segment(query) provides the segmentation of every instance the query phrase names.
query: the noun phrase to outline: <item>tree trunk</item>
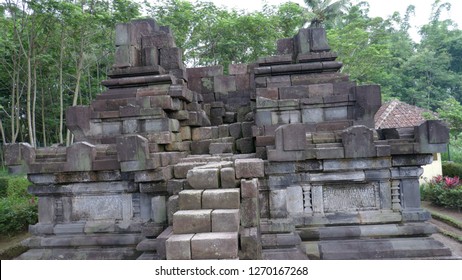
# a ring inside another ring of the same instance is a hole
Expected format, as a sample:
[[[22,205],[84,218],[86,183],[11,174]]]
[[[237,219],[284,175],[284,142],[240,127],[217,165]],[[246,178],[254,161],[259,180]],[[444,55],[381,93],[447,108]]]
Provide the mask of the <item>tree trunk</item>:
[[[37,67],[36,62],[34,62],[33,71],[33,78],[32,105],[32,114],[31,112],[32,118],[32,133],[34,141],[37,142],[36,123],[36,113],[37,93]],[[33,145],[34,147],[36,146],[34,145]]]
[[[17,75],[16,74],[17,69],[16,64],[16,60],[14,56],[13,57],[13,68],[11,96],[11,143],[15,143],[16,137],[15,138],[16,110],[16,91],[18,81],[16,79]]]
[[[32,117],[31,103],[32,103],[31,97],[32,93],[32,69],[30,53],[29,51],[29,55],[27,58],[27,81],[26,102],[26,110],[27,120],[29,139],[30,144],[34,147],[35,147],[35,141],[33,136]]]
[[[76,106],[79,98],[81,77],[82,75],[83,64],[84,54],[84,38],[82,37],[80,41],[80,48],[76,71],[76,84],[75,86],[73,99],[72,106]],[[68,129],[66,145],[67,143],[68,147],[73,142],[71,138],[70,132]]]
[[[61,144],[64,143],[63,135],[64,119],[64,112],[63,91],[63,69],[64,49],[64,33],[62,30],[61,35],[61,43],[59,63],[59,97],[60,103],[59,124],[59,141]]]
[[[46,147],[47,145],[46,129],[45,116],[45,104],[44,91],[42,87],[41,94],[41,107],[42,125],[42,132],[43,146]]]
[[[6,140],[5,133],[2,121],[0,118],[0,131],[2,138],[3,145],[7,144],[6,143]]]
[[[19,133],[19,107],[20,109],[19,102],[19,96],[20,70],[19,70],[21,62],[21,57],[17,52],[13,56],[13,71],[12,78],[11,101],[11,137],[10,142],[15,144]]]

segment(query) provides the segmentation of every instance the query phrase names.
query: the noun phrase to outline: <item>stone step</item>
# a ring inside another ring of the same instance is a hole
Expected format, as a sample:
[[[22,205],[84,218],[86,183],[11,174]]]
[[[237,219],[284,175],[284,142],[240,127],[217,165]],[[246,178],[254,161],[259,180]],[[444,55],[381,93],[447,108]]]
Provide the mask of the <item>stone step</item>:
[[[235,188],[237,185],[235,171],[230,161],[220,161],[222,162],[209,163],[205,164],[190,162],[192,163],[179,163],[174,167],[175,177],[178,178],[187,178],[189,185],[194,189],[206,189],[229,188]]]
[[[179,193],[179,209],[182,210],[212,209],[239,209],[240,205],[240,191],[237,187],[232,189],[219,189],[197,190],[184,190]]]
[[[142,252],[156,252],[158,251],[159,241],[158,239],[144,239],[136,246],[136,250]]]
[[[202,194],[202,209],[239,209],[240,205],[240,189],[236,188],[231,189],[219,189],[205,190]]]
[[[154,253],[144,253],[140,255],[136,260],[162,260],[162,259],[158,254]]]
[[[293,248],[288,248],[268,249],[264,249],[262,252],[262,258],[265,260],[306,260],[308,259],[307,255],[303,252],[301,248],[297,247],[291,247]]]
[[[174,234],[167,240],[166,244],[167,260],[182,260],[193,259],[197,260],[202,259],[238,259],[238,232],[220,232],[218,233],[208,233],[186,234]]]
[[[45,248],[41,249],[31,249],[17,258],[19,260],[113,260],[132,259],[136,259],[137,253],[134,247],[123,247],[119,246],[116,248],[104,248],[99,247],[95,248],[78,248],[74,247],[68,248],[55,248],[49,249]]]
[[[423,258],[431,258],[451,256],[451,251],[440,242],[430,238],[396,238],[392,239],[384,239],[352,240],[334,240],[322,241],[318,242],[320,259],[341,260],[379,259],[395,259],[404,258],[408,259]]]
[[[26,245],[30,248],[47,248],[70,247],[74,247],[78,246],[80,247],[101,246],[99,247],[108,246],[108,247],[115,246],[131,246],[135,247],[141,240],[141,236],[138,234],[105,234],[102,233],[98,234],[80,234],[58,235],[53,235],[45,237],[35,236],[30,238],[26,241]]]
[[[220,187],[220,168],[211,168],[203,169],[195,168],[189,170],[186,177],[190,186],[194,189],[216,189]]]
[[[295,231],[295,227],[292,219],[261,219],[260,224],[260,228],[262,233],[290,233]]]
[[[268,234],[262,234],[261,237],[262,246],[264,249],[271,248],[286,248],[293,247],[297,246],[301,244],[301,239],[300,237],[297,233],[294,232],[290,233]]]
[[[240,223],[239,209],[201,209],[199,210],[182,210],[178,211],[173,214],[173,232],[176,234],[187,234],[213,232],[234,232],[239,230],[239,221]]]
[[[211,232],[211,217],[212,209],[202,209],[200,210],[182,210],[178,211],[173,214],[173,233],[176,234],[201,233],[202,232]]]
[[[303,241],[320,240],[345,239],[374,238],[400,237],[419,236],[428,236],[436,232],[436,228],[432,225],[428,223],[408,223],[406,224],[388,224],[368,225],[346,226],[324,227],[317,227],[297,228],[297,231]]]

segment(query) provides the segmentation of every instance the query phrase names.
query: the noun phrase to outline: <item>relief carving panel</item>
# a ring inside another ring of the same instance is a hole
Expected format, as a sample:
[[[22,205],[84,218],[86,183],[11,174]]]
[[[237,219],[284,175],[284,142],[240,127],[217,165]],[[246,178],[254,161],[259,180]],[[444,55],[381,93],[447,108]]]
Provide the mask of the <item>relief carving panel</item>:
[[[345,185],[327,185],[323,186],[323,204],[324,212],[328,213],[330,212],[353,211],[376,210],[380,208],[380,202],[378,185],[370,184],[347,184]]]

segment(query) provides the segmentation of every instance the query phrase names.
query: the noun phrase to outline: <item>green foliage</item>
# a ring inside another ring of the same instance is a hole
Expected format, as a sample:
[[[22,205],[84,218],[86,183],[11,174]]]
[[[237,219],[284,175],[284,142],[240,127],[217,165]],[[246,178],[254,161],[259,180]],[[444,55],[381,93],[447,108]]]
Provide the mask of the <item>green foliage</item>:
[[[462,182],[460,182],[459,177],[450,177],[436,176],[432,180],[421,186],[421,193],[422,199],[430,201],[433,205],[440,206],[449,208],[462,209]]]
[[[328,37],[331,48],[339,54],[339,60],[344,63],[343,72],[348,74],[360,84],[377,84],[381,85],[384,100],[395,98],[408,103],[429,109],[435,110],[439,108],[444,111],[446,105],[443,101],[453,98],[459,102],[462,101],[462,54],[462,32],[451,20],[440,21],[440,12],[450,9],[450,5],[436,1],[432,7],[433,13],[428,23],[422,26],[420,33],[422,37],[420,43],[414,43],[409,35],[409,21],[414,14],[415,8],[411,4],[403,16],[396,12],[387,19],[369,17],[369,5],[364,2],[352,6],[348,10],[336,24],[328,25]]]
[[[439,1],[434,2],[430,19],[420,29],[421,40],[416,44],[409,35],[410,23],[415,10],[411,4],[403,15],[396,12],[388,18],[370,17],[367,1],[354,5],[351,0],[305,0],[305,7],[289,2],[276,6],[265,5],[261,11],[247,12],[240,10],[229,10],[204,0],[193,1],[179,0],[161,0],[157,1],[145,1],[142,12],[153,17],[162,25],[168,25],[173,31],[177,45],[184,50],[184,58],[188,67],[222,64],[225,70],[230,63],[251,63],[262,57],[275,54],[276,39],[293,36],[307,21],[314,19],[322,21],[328,32],[329,43],[333,51],[337,52],[344,66],[341,70],[359,84],[379,84],[385,101],[392,98],[439,112],[451,126],[451,132],[455,137],[462,129],[460,103],[462,99],[462,31],[450,20],[441,20],[441,13],[450,10],[450,5]],[[17,1],[0,1],[0,24],[3,28],[0,38],[0,118],[8,142],[28,141],[30,134],[35,134],[34,141],[39,146],[61,142],[60,122],[61,110],[60,99],[62,95],[64,110],[73,103],[75,96],[78,104],[86,105],[104,89],[100,84],[112,64],[114,50],[114,25],[118,22],[126,22],[140,16],[142,7],[139,0],[64,1],[60,0]],[[37,94],[31,98],[35,103],[35,127],[30,132],[27,121],[27,91]],[[462,152],[451,143],[451,160],[462,160]],[[35,76],[28,73],[28,60]]]
[[[241,10],[228,10],[222,7],[215,6],[212,2],[196,1],[192,3],[184,0],[163,0],[153,4],[145,3],[149,8],[149,13],[162,25],[167,25],[172,28],[177,45],[184,50],[184,59],[189,66],[203,66],[221,64],[225,70],[230,63],[248,63],[256,61],[258,58],[274,54],[277,39],[294,35],[298,29],[303,25],[306,13],[302,7],[293,3],[286,3],[279,6],[265,6],[263,10],[249,13]]]
[[[0,198],[8,196],[7,195],[8,185],[8,180],[9,182],[8,178],[2,177],[0,177]]]
[[[16,198],[0,198],[0,235],[12,235],[19,232],[26,230],[29,224],[35,224],[37,221],[37,206],[35,202],[31,200],[22,198]]]
[[[31,184],[25,177],[17,176],[0,177],[0,189],[5,188],[6,197],[0,197],[0,235],[11,235],[26,230],[29,224],[33,224],[37,223],[37,202],[35,197],[27,193],[27,187]]]
[[[453,135],[457,135],[462,133],[462,105],[455,98],[451,97],[442,102],[441,103],[440,107],[437,111],[440,117],[448,123],[450,130]]]
[[[449,148],[449,154],[448,152],[442,153],[442,160],[445,161],[450,161],[462,164],[462,136],[461,138],[459,134],[456,138],[456,136],[452,134],[451,136],[450,134],[450,141],[448,146]]]
[[[63,95],[63,111],[72,104],[74,95],[78,97],[77,104],[87,105],[103,88],[99,83],[104,79],[113,62],[112,56],[114,52],[113,37],[115,23],[125,22],[140,16],[140,5],[133,0],[109,0],[95,1],[79,0],[73,1],[51,0],[41,0],[35,1],[19,0],[17,1],[0,1],[0,24],[2,28],[0,39],[0,119],[2,120],[7,142],[28,141],[30,134],[34,135],[34,145],[42,146],[60,142],[60,96]],[[25,116],[28,110],[26,98],[28,92],[32,92],[32,101],[35,101],[35,109],[33,133],[29,129]],[[29,74],[28,60],[31,64]]]
[[[390,78],[393,63],[395,59],[392,55],[391,47],[392,39],[391,35],[386,29],[386,23],[380,18],[369,18],[363,15],[364,10],[359,6],[355,6],[350,9],[350,12],[344,26],[328,30],[328,37],[331,47],[339,56],[339,60],[343,62],[344,66],[342,71],[349,74],[353,80],[357,81],[361,84],[368,84],[373,83],[383,85],[382,92],[389,93],[387,85]]]
[[[452,21],[448,20],[440,21],[440,15],[443,10],[450,10],[450,5],[446,3],[441,3],[436,0],[432,6],[432,15],[428,23],[422,26],[420,30],[421,39],[420,43],[416,45],[416,50],[413,55],[409,57],[403,67],[403,91],[397,95],[402,100],[412,104],[434,110],[438,107],[444,110],[438,102],[453,97],[460,101],[462,96],[461,76],[460,55],[462,52],[462,46],[459,41],[462,37],[462,33]]]
[[[28,186],[32,185],[31,184],[27,179],[27,178],[20,176],[12,176],[8,178],[8,180],[7,197],[22,198],[32,198],[32,197],[27,191]]]
[[[336,21],[340,19],[342,15],[346,12],[351,4],[349,0],[303,0],[307,6],[308,13],[307,20],[315,24],[324,23],[328,28],[336,24]]]
[[[443,176],[452,177],[461,177],[462,179],[462,163],[450,162],[443,161],[442,166]]]
[[[282,37],[291,37],[295,35],[300,27],[305,23],[306,17],[306,11],[297,4],[291,2],[287,2],[280,5],[277,10],[275,17],[279,21],[278,25],[281,30]]]

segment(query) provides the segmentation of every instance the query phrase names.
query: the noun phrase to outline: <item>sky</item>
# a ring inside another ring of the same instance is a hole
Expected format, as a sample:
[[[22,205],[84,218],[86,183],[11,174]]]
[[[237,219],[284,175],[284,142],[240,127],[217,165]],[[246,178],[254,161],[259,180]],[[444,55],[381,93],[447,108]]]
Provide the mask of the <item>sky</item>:
[[[414,40],[418,41],[419,37],[418,32],[419,27],[427,23],[428,23],[431,13],[431,6],[435,0],[366,0],[370,5],[370,10],[369,15],[372,17],[380,17],[385,18],[391,15],[396,11],[403,15],[409,5],[415,5],[415,15],[410,21],[412,28],[409,33]],[[261,10],[265,2],[271,5],[278,5],[285,2],[288,2],[289,0],[245,0],[247,1],[237,0],[232,1],[228,0],[209,0],[218,5],[250,11]],[[451,4],[451,11],[449,12],[444,11],[441,16],[441,19],[449,18],[456,22],[461,29],[462,25],[462,16],[459,15],[462,13],[462,0],[441,0],[442,3],[447,2]],[[300,5],[305,6],[304,1],[302,0],[290,0],[291,2],[299,3]],[[362,1],[359,0],[351,0],[355,4]]]

